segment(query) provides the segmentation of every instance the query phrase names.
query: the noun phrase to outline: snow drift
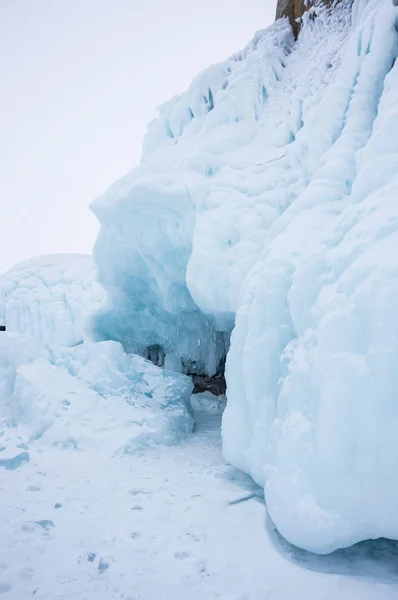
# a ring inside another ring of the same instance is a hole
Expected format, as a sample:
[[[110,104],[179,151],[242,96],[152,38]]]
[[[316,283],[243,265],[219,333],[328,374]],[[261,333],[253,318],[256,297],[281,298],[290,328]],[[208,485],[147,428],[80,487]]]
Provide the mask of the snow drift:
[[[398,538],[398,487],[393,476],[398,460],[398,407],[396,369],[398,354],[396,304],[398,295],[397,210],[398,127],[397,9],[390,0],[342,0],[328,8],[320,4],[306,12],[297,43],[285,18],[258,34],[244,50],[197,76],[188,91],[160,108],[159,117],[149,126],[141,164],[92,204],[102,226],[95,252],[100,281],[107,290],[107,304],[92,322],[95,339],[116,339],[131,351],[143,353],[148,346],[161,345],[172,368],[183,371],[189,361],[211,375],[226,348],[222,334],[230,332],[237,317],[227,364],[228,402],[222,426],[225,457],[264,486],[268,510],[280,532],[294,544],[322,554],[366,538],[382,536]]]
[[[0,324],[6,325],[8,331],[36,336],[48,343],[73,346],[84,341],[84,322],[89,313],[99,309],[104,297],[103,289],[96,283],[94,265],[91,257],[84,255],[66,255],[43,256],[24,261],[0,276]]]

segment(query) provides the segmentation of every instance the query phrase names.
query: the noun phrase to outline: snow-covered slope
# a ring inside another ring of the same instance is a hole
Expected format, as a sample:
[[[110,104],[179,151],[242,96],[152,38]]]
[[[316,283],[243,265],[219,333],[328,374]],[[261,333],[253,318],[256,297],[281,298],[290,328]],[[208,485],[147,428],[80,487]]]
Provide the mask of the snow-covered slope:
[[[99,309],[104,297],[103,289],[95,282],[95,271],[92,258],[87,255],[52,255],[38,257],[19,264],[7,272],[0,275],[0,324],[6,325],[9,331],[36,336],[46,342],[69,346],[73,346],[82,342],[84,338],[84,320],[89,313]]]
[[[398,358],[396,308],[398,294],[397,209],[398,124],[397,9],[392,0],[353,0],[342,0],[328,9],[320,5],[306,12],[302,31],[296,44],[286,19],[259,33],[243,51],[199,75],[187,92],[161,107],[159,118],[149,126],[141,165],[116,184],[92,206],[102,225],[95,252],[100,282],[106,287],[108,303],[93,322],[96,339],[118,339],[126,348],[142,353],[148,345],[162,345],[173,366],[191,361],[212,374],[224,350],[222,332],[230,332],[237,317],[227,364],[228,402],[223,425],[224,452],[229,462],[250,473],[264,488],[270,514],[283,535],[298,546],[321,553],[373,536],[398,537],[398,487],[392,474],[398,463],[398,405],[395,365]]]

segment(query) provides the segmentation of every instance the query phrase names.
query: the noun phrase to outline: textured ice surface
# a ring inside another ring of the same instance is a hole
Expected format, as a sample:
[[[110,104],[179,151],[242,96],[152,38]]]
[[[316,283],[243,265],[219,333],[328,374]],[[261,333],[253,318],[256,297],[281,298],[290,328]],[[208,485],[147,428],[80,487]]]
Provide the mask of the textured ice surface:
[[[98,339],[118,339],[128,349],[142,354],[145,347],[158,344],[164,347],[166,353],[181,359],[194,361],[199,367],[213,375],[224,350],[223,338],[216,330],[229,331],[232,327],[241,281],[257,255],[263,241],[262,231],[275,211],[255,197],[258,192],[253,188],[253,198],[248,198],[247,187],[252,176],[252,158],[243,148],[255,141],[267,96],[276,85],[292,42],[292,35],[286,22],[280,22],[268,30],[259,33],[244,51],[202,73],[184,95],[175,98],[160,109],[160,116],[149,128],[145,144],[142,165],[111,187],[105,195],[94,202],[93,209],[102,225],[94,253],[101,282],[108,292],[108,305],[97,318],[94,327]]]
[[[29,452],[29,445],[40,439],[44,445],[81,451],[88,447],[107,444],[112,452],[130,453],[149,444],[158,443],[174,443],[191,431],[193,426],[189,401],[192,388],[191,380],[187,377],[162,370],[139,356],[125,354],[118,342],[106,342],[95,344],[82,344],[74,348],[60,347],[45,345],[36,338],[23,335],[5,333],[0,336],[0,426],[2,451],[0,455],[2,461],[10,459],[16,461],[21,452]],[[0,464],[6,468],[13,468],[13,464]]]
[[[0,275],[0,324],[6,325],[8,331],[34,335],[46,342],[63,345],[72,346],[82,342],[84,338],[84,320],[90,312],[99,308],[104,296],[102,288],[94,281],[95,277],[94,265],[91,256],[77,255],[53,255],[37,257],[19,264],[7,272]]]
[[[398,84],[397,49],[397,9],[391,0],[355,0],[351,13],[349,0],[341,0],[330,15],[324,6],[307,12],[297,44],[285,19],[258,34],[242,52],[200,74],[186,93],[165,104],[148,131],[141,164],[92,205],[102,226],[95,253],[100,279],[107,291],[107,306],[93,322],[96,339],[115,339],[140,354],[147,345],[162,344],[173,365],[190,358],[213,373],[222,350],[218,331],[230,331],[237,314],[227,366],[228,402],[223,424],[225,458],[254,477],[264,487],[269,513],[281,533],[292,543],[322,554],[372,536],[398,537],[398,486],[393,475],[398,464],[397,333],[398,256],[397,251]]]
[[[391,2],[370,1],[362,4],[353,28],[346,28],[345,38],[336,45],[332,61],[333,79],[314,93],[308,88],[309,100],[314,108],[303,115],[303,126],[292,147],[300,145],[303,166],[311,156],[311,146],[317,145],[317,163],[299,194],[269,230],[263,255],[246,279],[227,364],[228,403],[223,426],[225,456],[232,462],[250,473],[264,487],[268,510],[280,532],[293,543],[308,550],[323,553],[369,538],[387,537],[398,538],[398,487],[392,474],[398,463],[398,407],[396,367],[398,348],[396,303],[398,296],[398,212],[397,197],[398,115],[396,101],[398,90],[396,10]],[[322,44],[312,50],[318,61],[317,78],[325,56]],[[309,28],[298,43],[297,52],[314,38]]]
[[[91,257],[80,255],[58,255],[40,257],[20,264],[0,277],[0,322],[7,325],[7,333],[2,332],[0,339],[0,426],[1,438],[0,467],[13,471],[29,459],[29,449],[26,445],[40,439],[47,445],[82,450],[86,446],[109,442],[112,451],[130,452],[152,443],[174,443],[193,429],[193,422],[189,402],[192,386],[190,378],[160,369],[136,354],[127,355],[119,343],[111,341],[96,344],[85,341],[85,321],[89,314],[100,306],[104,298],[104,291],[94,280],[94,267]]]

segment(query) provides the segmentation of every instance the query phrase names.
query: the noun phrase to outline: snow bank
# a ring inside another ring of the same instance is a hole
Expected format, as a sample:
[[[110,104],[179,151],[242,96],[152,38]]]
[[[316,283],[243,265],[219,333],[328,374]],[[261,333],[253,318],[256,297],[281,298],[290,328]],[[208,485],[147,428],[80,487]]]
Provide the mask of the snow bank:
[[[330,10],[320,5],[307,11],[299,41],[295,43],[286,19],[259,33],[242,52],[200,74],[187,91],[160,108],[159,117],[149,126],[141,165],[117,183],[92,206],[102,226],[95,251],[100,281],[107,290],[107,305],[93,320],[94,339],[116,339],[127,349],[144,354],[147,346],[162,346],[171,366],[184,369],[189,361],[213,374],[225,348],[222,333],[230,331],[237,316],[227,363],[228,403],[223,422],[224,453],[231,463],[248,472],[264,487],[269,512],[280,532],[294,544],[322,554],[365,538],[383,536],[398,538],[398,488],[392,476],[398,457],[396,378],[394,368],[397,358],[396,311],[398,260],[396,251],[397,209],[397,68],[397,9],[391,0],[354,0],[342,0]]]
[[[107,446],[110,453],[129,453],[153,443],[175,443],[192,430],[193,424],[189,402],[193,384],[188,377],[164,371],[138,356],[126,355],[120,345],[115,342],[84,344],[71,348],[44,345],[38,338],[4,332],[0,338],[0,435],[2,449],[0,466],[12,469],[18,467],[18,456],[22,454],[28,459],[29,445],[40,439],[42,447],[55,447],[82,451],[88,447]]]
[[[84,320],[91,311],[98,310],[103,300],[104,294],[102,289],[94,280],[96,276],[91,256],[77,255],[59,255],[38,257],[19,264],[7,272],[0,275],[0,324],[5,324],[9,331],[37,336],[45,342],[69,346],[73,346],[82,342],[84,338]]]

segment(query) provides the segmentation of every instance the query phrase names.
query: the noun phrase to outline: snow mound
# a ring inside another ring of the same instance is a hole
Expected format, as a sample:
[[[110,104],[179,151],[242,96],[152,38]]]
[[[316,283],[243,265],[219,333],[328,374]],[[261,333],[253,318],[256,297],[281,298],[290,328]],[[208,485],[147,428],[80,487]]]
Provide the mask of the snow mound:
[[[0,437],[2,449],[0,458],[9,462],[0,465],[12,469],[18,467],[20,460],[29,459],[29,446],[40,439],[40,446],[82,451],[90,447],[107,446],[110,453],[130,453],[155,443],[175,443],[192,430],[193,424],[189,402],[193,385],[188,377],[164,371],[139,356],[125,354],[120,344],[113,342],[80,345],[74,348],[45,345],[35,337],[6,333],[0,336]]]
[[[92,258],[88,256],[75,254],[77,255],[54,255],[38,257],[19,264],[0,276],[0,324],[6,325],[8,331],[36,336],[48,343],[71,346],[81,343],[84,339],[84,321],[90,312],[99,309],[104,297],[103,289],[95,282],[95,271]]]
[[[236,316],[227,363],[228,404],[223,419],[224,456],[264,486],[268,510],[279,531],[294,545],[324,554],[364,539],[382,536],[398,538],[398,487],[392,475],[398,462],[398,414],[396,364],[398,356],[396,304],[398,296],[397,119],[398,68],[396,64],[398,9],[391,0],[340,0],[328,8],[318,3],[305,13],[301,33],[296,44],[286,18],[259,32],[243,51],[201,73],[187,91],[160,108],[159,117],[149,126],[141,164],[92,204],[102,227],[94,252],[100,280],[107,292],[107,304],[93,320],[94,339],[116,339],[127,349],[144,355],[149,347],[164,349],[166,363],[178,370],[188,370],[187,364],[213,375],[226,349]]]

